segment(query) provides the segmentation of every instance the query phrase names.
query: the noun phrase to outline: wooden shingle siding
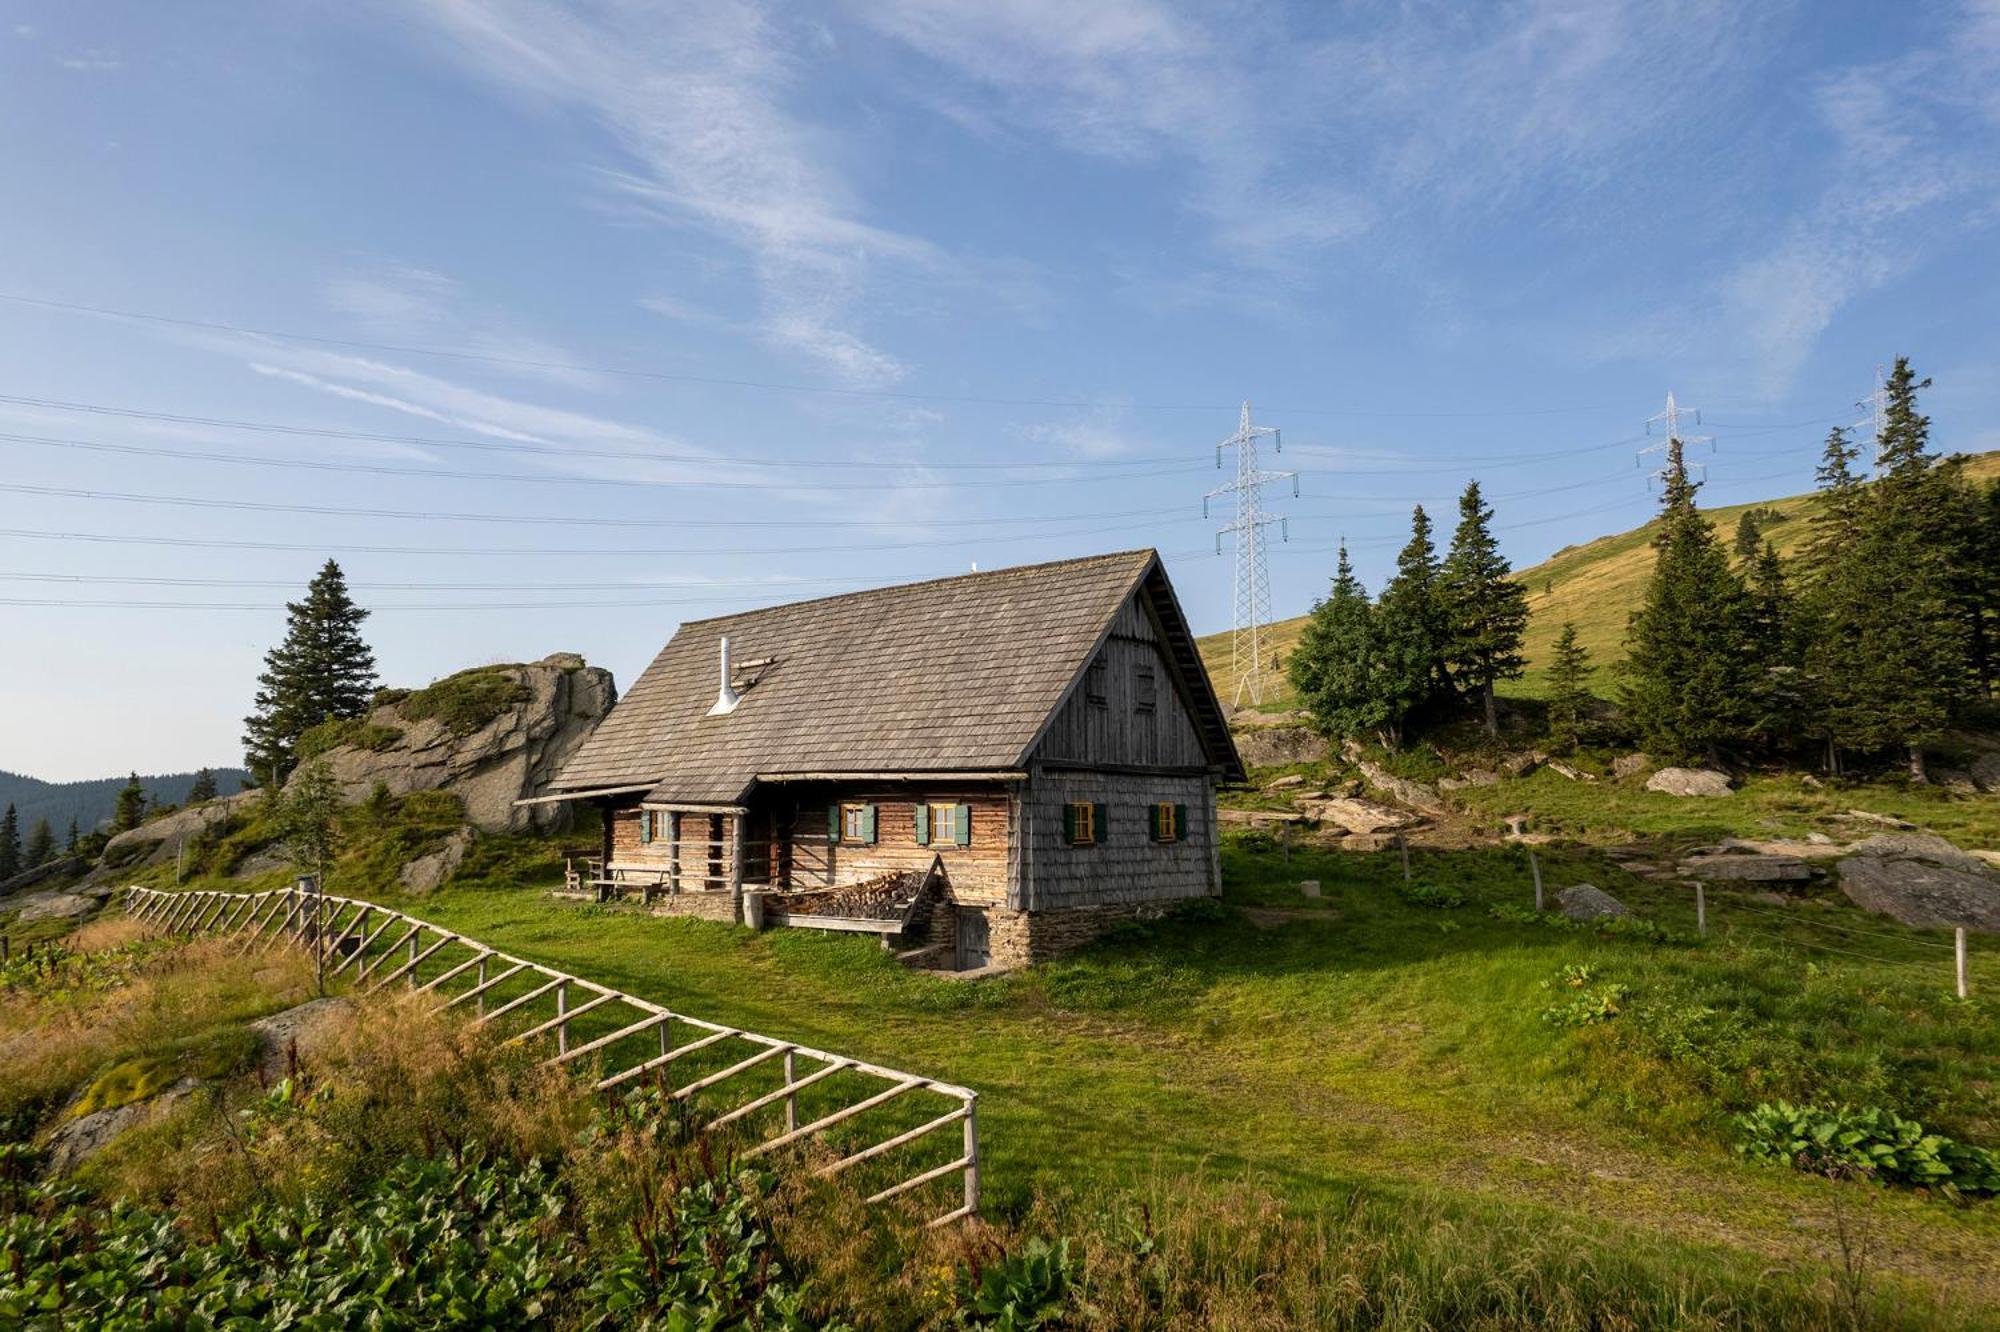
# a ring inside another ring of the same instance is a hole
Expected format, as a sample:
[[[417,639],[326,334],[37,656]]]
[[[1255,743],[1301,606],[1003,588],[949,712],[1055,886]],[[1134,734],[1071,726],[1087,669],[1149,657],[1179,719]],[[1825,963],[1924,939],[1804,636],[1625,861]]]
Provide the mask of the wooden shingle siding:
[[[1203,768],[1209,761],[1202,739],[1179,692],[1167,683],[1173,666],[1162,653],[1152,624],[1136,592],[1120,609],[1101,650],[1103,702],[1095,702],[1088,688],[1075,690],[1047,728],[1034,759],[1179,768]],[[1140,708],[1140,669],[1153,671],[1155,705],[1149,710]]]
[[[1032,912],[1059,911],[1083,906],[1167,902],[1217,893],[1214,859],[1215,817],[1214,786],[1206,776],[1051,770],[1036,772],[1022,793],[1027,876],[1019,905]],[[1064,835],[1064,807],[1073,801],[1103,805],[1105,822],[1095,846],[1070,846]],[[1150,808],[1159,802],[1186,806],[1187,827],[1183,839],[1165,844],[1149,837]]]

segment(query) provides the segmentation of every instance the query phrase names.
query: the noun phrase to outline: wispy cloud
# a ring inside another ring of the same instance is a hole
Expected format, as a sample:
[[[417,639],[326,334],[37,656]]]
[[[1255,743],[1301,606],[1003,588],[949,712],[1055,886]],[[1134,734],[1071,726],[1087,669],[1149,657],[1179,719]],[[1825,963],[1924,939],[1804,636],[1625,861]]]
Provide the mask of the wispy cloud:
[[[933,259],[931,246],[866,222],[839,169],[839,144],[789,109],[786,100],[798,81],[797,34],[784,29],[747,0],[705,0],[665,7],[615,0],[584,7],[549,6],[517,0],[427,0],[417,8],[456,58],[508,90],[545,105],[583,111],[614,138],[628,160],[628,169],[606,173],[602,179],[666,221],[699,227],[745,253],[763,292],[762,338],[811,357],[855,384],[888,384],[906,373],[903,363],[856,329],[855,298],[872,263]]]
[[[77,72],[92,73],[105,73],[118,71],[124,67],[124,63],[115,52],[101,49],[89,49],[78,54],[61,58],[58,62],[62,68]],[[29,30],[22,35],[31,35],[33,30]]]

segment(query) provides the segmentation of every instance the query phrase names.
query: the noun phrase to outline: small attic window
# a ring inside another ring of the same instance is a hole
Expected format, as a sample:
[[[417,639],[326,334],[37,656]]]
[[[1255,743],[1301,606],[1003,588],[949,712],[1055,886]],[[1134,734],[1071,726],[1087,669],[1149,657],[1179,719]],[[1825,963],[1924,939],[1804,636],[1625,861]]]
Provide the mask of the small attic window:
[[[1106,680],[1108,672],[1106,658],[1101,654],[1094,658],[1086,672],[1085,689],[1086,701],[1093,705],[1106,705],[1108,701]]]
[[[1142,663],[1136,666],[1134,676],[1134,710],[1141,713],[1149,713],[1155,711],[1157,704],[1157,677],[1155,667],[1149,663]]]

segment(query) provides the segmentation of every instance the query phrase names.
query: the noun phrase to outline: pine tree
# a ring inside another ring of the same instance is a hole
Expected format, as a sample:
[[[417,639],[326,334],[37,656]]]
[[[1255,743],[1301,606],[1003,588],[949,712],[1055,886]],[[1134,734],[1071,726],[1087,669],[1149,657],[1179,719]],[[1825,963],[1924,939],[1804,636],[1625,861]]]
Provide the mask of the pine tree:
[[[1586,682],[1593,669],[1588,662],[1589,652],[1580,642],[1574,622],[1565,622],[1554,645],[1554,655],[1548,672],[1549,686],[1548,711],[1550,738],[1554,744],[1565,751],[1574,750],[1580,742],[1582,722],[1587,715],[1592,699]]]
[[[23,857],[17,812],[14,804],[9,803],[0,817],[0,882],[9,879],[20,873],[23,868]]]
[[[121,832],[136,828],[144,821],[147,809],[147,794],[135,771],[130,776],[127,784],[117,793],[113,823],[113,832]]]
[[[1713,529],[1695,506],[1699,484],[1689,479],[1680,440],[1670,440],[1659,531],[1655,537],[1656,562],[1641,605],[1628,622],[1624,707],[1648,750],[1675,757],[1701,757],[1713,762],[1749,732],[1756,695],[1756,669],[1749,647],[1747,594]]]
[[[1748,632],[1752,664],[1761,672],[1753,730],[1770,741],[1782,744],[1800,733],[1808,701],[1801,661],[1802,652],[1801,621],[1796,597],[1775,544],[1766,539],[1747,570]]]
[[[1865,601],[1870,591],[1859,567],[1866,487],[1853,468],[1861,452],[1838,426],[1829,433],[1816,474],[1817,491],[1808,520],[1809,534],[1800,558],[1801,591],[1794,608],[1795,629],[1802,647],[1801,706],[1806,731],[1825,745],[1825,770],[1836,775],[1842,770],[1842,751],[1859,744],[1861,729],[1851,650],[1872,610]]]
[[[1733,552],[1739,561],[1747,565],[1758,557],[1762,535],[1754,511],[1746,510],[1740,517],[1732,543]]]
[[[189,789],[186,803],[191,805],[214,799],[217,795],[217,785],[213,770],[206,768],[199,770]]]
[[[1899,358],[1889,378],[1883,430],[1878,445],[1880,473],[1861,506],[1860,533],[1848,580],[1863,609],[1850,650],[1853,685],[1847,720],[1860,745],[1867,748],[1901,747],[1913,782],[1926,780],[1924,747],[1942,734],[1954,707],[1968,692],[1970,673],[1966,626],[1953,597],[1953,561],[1959,545],[1949,497],[1958,479],[1955,469],[1938,467],[1928,441],[1929,420],[1917,410],[1917,393],[1931,382],[1917,379],[1906,358]]]
[[[1315,605],[1286,664],[1287,674],[1306,712],[1323,733],[1344,737],[1386,733],[1389,711],[1382,695],[1373,607],[1351,568],[1345,545],[1341,547],[1330,595]]]
[[[298,739],[307,729],[329,720],[356,717],[365,712],[375,681],[374,657],[358,631],[368,612],[352,603],[339,564],[329,559],[312,581],[302,602],[289,603],[286,639],[267,654],[252,715],[245,719],[246,764],[261,781],[273,785],[281,783],[295,764]]]
[[[1413,512],[1411,537],[1397,558],[1397,571],[1385,587],[1376,609],[1380,694],[1385,706],[1384,743],[1399,748],[1414,717],[1449,694],[1450,682],[1445,660],[1445,618],[1439,590],[1440,571],[1427,514],[1420,505]]]
[[[34,868],[45,864],[55,858],[55,841],[52,829],[46,818],[40,818],[35,822],[26,844],[23,868]]]
[[[69,823],[64,845],[66,853],[73,854],[78,851],[80,840],[80,830],[77,818],[72,817]]]
[[[1484,503],[1476,480],[1467,484],[1459,503],[1460,517],[1449,552],[1439,571],[1439,594],[1445,629],[1444,660],[1458,688],[1482,700],[1485,726],[1490,737],[1499,735],[1495,687],[1498,680],[1519,678],[1524,666],[1521,647],[1528,616],[1525,587],[1509,576],[1511,566],[1500,552],[1491,530],[1492,509]]]

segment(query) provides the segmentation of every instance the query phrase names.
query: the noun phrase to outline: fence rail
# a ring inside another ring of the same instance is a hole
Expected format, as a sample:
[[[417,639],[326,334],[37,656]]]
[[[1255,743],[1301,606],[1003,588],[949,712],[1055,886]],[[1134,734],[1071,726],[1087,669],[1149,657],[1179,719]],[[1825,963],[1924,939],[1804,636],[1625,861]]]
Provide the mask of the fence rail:
[[[236,933],[246,946],[285,938],[312,952],[328,979],[346,976],[365,994],[397,985],[442,996],[448,1009],[470,1005],[475,1024],[510,1022],[509,1043],[553,1043],[545,1065],[564,1067],[594,1060],[594,1088],[605,1092],[651,1077],[672,1101],[695,1107],[703,1132],[741,1124],[753,1141],[745,1156],[754,1157],[807,1141],[825,1143],[837,1157],[817,1170],[825,1177],[868,1166],[871,1203],[884,1202],[956,1174],[962,1180],[962,1200],[928,1222],[936,1227],[977,1213],[981,1188],[976,1092],[971,1089],[692,1016],[496,949],[445,928],[374,903],[289,888],[251,894],[210,891],[169,892],[133,886],[124,895],[128,915],[168,933]],[[946,1160],[930,1160],[952,1138]]]

